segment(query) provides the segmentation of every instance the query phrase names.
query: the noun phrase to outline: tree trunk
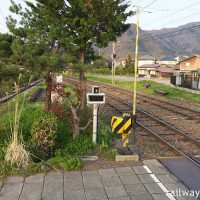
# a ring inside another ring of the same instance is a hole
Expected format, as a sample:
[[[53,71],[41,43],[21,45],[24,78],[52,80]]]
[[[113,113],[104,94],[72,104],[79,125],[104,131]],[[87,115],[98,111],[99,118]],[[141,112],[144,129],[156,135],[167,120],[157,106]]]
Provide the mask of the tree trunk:
[[[86,104],[86,80],[83,69],[81,68],[79,73],[80,85],[80,109],[83,110],[85,108]],[[81,63],[84,64],[85,58],[85,56],[84,51],[82,51],[79,53],[80,57]]]
[[[73,135],[73,139],[75,139],[78,135],[79,137],[80,131],[80,125],[79,127],[80,123],[80,120],[77,114],[77,106],[72,105],[71,107],[72,117],[72,125]]]
[[[46,87],[45,102],[45,110],[50,111],[51,109],[51,96],[53,81],[51,75],[51,74],[49,71],[46,77],[45,75],[46,84],[47,88]]]

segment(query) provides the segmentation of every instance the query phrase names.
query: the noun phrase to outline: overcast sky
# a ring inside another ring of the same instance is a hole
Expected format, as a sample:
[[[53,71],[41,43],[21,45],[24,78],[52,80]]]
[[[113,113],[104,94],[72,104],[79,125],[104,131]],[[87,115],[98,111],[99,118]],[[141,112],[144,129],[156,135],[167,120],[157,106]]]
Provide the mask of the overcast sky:
[[[180,25],[183,25],[190,22],[195,22],[200,21],[200,0],[141,0],[141,4],[140,7],[141,11],[140,16],[140,27],[143,29],[148,30],[165,28],[176,27]],[[8,31],[6,27],[6,17],[10,15],[9,8],[10,4],[10,0],[0,0],[0,32],[8,32]],[[136,0],[130,0],[131,4],[132,4],[130,8],[135,11],[135,9],[134,5],[136,4]],[[133,23],[135,22],[135,17],[128,18],[128,22]],[[22,3],[24,1],[22,0],[13,0],[18,3]],[[33,1],[34,3],[34,0],[30,0]]]

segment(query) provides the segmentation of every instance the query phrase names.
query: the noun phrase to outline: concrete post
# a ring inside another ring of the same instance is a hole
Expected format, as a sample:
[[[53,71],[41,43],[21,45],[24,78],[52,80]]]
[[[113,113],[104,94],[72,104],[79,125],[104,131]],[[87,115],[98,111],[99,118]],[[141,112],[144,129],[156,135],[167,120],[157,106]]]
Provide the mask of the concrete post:
[[[93,109],[93,143],[96,144],[97,142],[97,135],[98,121],[98,105],[96,104],[94,104]]]

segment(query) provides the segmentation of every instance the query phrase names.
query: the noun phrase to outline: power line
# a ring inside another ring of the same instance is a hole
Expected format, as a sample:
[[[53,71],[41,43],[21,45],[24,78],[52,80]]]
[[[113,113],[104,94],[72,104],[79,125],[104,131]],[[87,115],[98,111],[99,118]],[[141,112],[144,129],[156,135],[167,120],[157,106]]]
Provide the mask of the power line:
[[[188,15],[184,17],[179,18],[171,22],[166,23],[161,25],[162,26],[164,26],[175,22],[186,18],[190,17],[194,15],[200,14],[200,11],[197,12],[190,15]]]
[[[147,26],[152,24],[153,23],[160,21],[164,19],[172,16],[183,11],[196,5],[200,4],[199,0],[198,2],[192,4],[179,10],[180,11],[177,11],[165,16],[151,22],[145,25],[147,25]]]
[[[154,0],[152,1],[141,9],[140,11],[141,11],[147,8],[157,1],[158,0]]]
[[[199,31],[200,31],[200,25],[195,25],[197,26],[194,26],[178,30],[169,32],[168,33],[158,34],[153,36],[145,37],[141,37],[140,40],[145,41],[155,40],[158,39],[162,39],[170,37],[174,37],[185,34],[194,32]],[[129,43],[127,40],[128,43],[120,43],[120,45],[125,45],[130,44],[131,46],[130,41],[129,39]],[[133,43],[131,44],[134,44],[134,40],[132,41]]]

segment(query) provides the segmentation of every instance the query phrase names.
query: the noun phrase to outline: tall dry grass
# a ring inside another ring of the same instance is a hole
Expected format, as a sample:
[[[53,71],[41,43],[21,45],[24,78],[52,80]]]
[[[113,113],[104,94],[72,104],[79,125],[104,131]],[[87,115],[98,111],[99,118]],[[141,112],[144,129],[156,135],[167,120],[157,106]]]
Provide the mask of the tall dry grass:
[[[20,83],[20,79],[21,75],[20,75],[18,80],[18,84],[17,82],[14,83],[16,92],[17,92],[17,95],[15,99],[15,105],[14,103],[15,108],[14,110],[14,114],[13,118],[10,118],[10,123],[11,139],[6,152],[5,161],[11,164],[12,165],[16,165],[19,167],[24,167],[28,166],[30,159],[30,155],[28,151],[26,151],[23,141],[22,133],[20,129],[20,119],[22,111],[24,107],[25,98],[25,94],[23,97],[22,103],[20,103],[19,93],[20,89],[19,85]],[[30,77],[29,84],[30,84],[31,79]]]

